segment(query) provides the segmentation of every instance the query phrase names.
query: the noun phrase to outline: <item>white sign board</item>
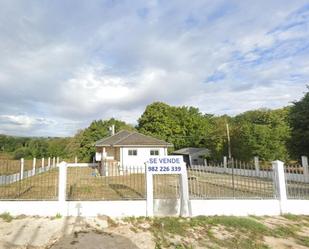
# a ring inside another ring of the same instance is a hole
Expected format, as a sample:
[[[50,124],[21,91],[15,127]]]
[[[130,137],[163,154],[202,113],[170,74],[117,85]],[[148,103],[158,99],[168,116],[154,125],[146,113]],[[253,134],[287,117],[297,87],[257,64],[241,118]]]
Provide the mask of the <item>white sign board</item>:
[[[186,173],[186,166],[183,160],[183,156],[167,156],[163,157],[151,157],[146,164],[146,168],[147,174],[182,174]]]
[[[183,156],[165,156],[163,157],[151,157],[146,163],[147,188],[147,216],[153,216],[153,175],[156,174],[166,175],[169,174],[175,174],[180,176],[180,189],[181,203],[180,216],[189,216],[189,202],[188,181],[186,165],[183,160]]]

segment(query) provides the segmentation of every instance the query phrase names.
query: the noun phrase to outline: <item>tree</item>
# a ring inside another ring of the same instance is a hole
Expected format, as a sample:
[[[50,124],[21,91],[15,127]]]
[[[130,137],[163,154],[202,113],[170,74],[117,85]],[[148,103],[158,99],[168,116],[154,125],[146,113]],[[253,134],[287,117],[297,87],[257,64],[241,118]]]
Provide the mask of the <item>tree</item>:
[[[285,160],[289,158],[287,143],[290,137],[290,128],[288,122],[289,107],[281,109],[273,110],[263,109],[246,112],[235,117],[232,124],[232,153],[235,158],[248,161],[252,159],[254,156],[258,156],[262,159],[267,160],[274,160],[276,159]]]
[[[68,153],[67,148],[67,147],[70,142],[72,138],[51,138],[53,139],[49,139],[47,143],[48,145],[47,152],[48,156],[55,157],[59,157],[63,158],[67,156]]]
[[[47,139],[43,139],[35,138],[31,140],[26,144],[26,148],[29,150],[30,154],[29,156],[32,157],[37,157],[35,158],[50,156],[49,154],[48,156],[48,143]]]
[[[29,148],[25,147],[21,147],[17,149],[14,152],[14,159],[18,159],[31,157],[31,150],[30,152]]]
[[[211,120],[213,115],[203,114],[201,113],[198,108],[182,106],[184,107],[174,107],[161,102],[154,102],[146,107],[145,111],[138,120],[138,130],[142,133],[156,137],[172,143],[175,149],[186,147],[202,147],[207,145],[207,135],[209,134],[212,127]]]
[[[309,151],[309,92],[307,92],[301,100],[294,102],[291,108],[289,119],[291,127],[291,139],[290,144],[291,152],[295,158],[304,155],[308,155]],[[308,88],[309,90],[309,85]]]
[[[106,121],[100,120],[92,122],[89,127],[81,131],[79,131],[70,143],[67,148],[75,149],[67,154],[71,156],[78,156],[79,159],[83,161],[91,161],[95,153],[95,148],[94,144],[97,140],[101,139],[110,135],[109,130],[109,126],[115,125],[115,132],[122,130],[135,130],[132,126],[122,121],[112,118]]]

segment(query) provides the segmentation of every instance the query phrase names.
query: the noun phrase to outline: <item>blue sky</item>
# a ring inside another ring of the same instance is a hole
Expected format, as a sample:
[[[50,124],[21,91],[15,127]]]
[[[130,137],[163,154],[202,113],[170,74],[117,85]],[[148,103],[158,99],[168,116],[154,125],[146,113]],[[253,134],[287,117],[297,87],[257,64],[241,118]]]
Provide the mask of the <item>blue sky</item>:
[[[201,111],[207,113],[235,115],[250,109],[265,108],[276,108],[285,106],[298,99],[305,93],[309,77],[309,1],[266,0],[254,1],[197,1],[174,0],[124,1],[117,0],[95,1],[72,0],[68,1],[25,1],[5,0],[0,2],[0,133],[28,136],[68,136],[85,127],[94,119],[118,118],[134,124],[147,105],[155,101],[163,101],[172,105],[190,105],[199,107]]]

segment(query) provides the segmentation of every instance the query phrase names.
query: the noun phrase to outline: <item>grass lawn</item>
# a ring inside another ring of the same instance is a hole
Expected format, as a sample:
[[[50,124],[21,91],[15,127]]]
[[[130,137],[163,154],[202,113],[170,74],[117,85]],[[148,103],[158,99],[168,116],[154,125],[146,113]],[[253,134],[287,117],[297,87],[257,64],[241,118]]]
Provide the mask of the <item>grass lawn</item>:
[[[15,200],[19,199],[24,200],[56,200],[58,195],[58,177],[59,173],[57,168],[54,168],[46,172],[34,176],[26,178],[20,181],[9,184],[4,185],[0,185],[0,199]]]
[[[0,159],[0,175],[9,175],[17,173],[20,173],[21,167],[21,161],[19,160],[8,160]],[[33,160],[24,160],[24,171],[30,170],[33,169]],[[42,163],[41,159],[36,159],[36,168],[37,168],[41,167]],[[48,163],[48,159],[46,157],[44,163],[46,167]],[[52,160],[51,158],[51,162],[52,164]]]
[[[70,167],[67,172],[68,177],[67,186],[67,200],[138,200],[146,198],[145,174],[136,171],[132,174],[116,172],[112,172],[112,176],[100,176],[95,168],[85,167]],[[191,199],[207,199],[240,198],[266,199],[274,197],[273,185],[271,180],[258,178],[239,176],[234,176],[234,189],[231,175],[189,171],[189,193]],[[48,200],[53,200],[57,199],[58,193],[58,168],[11,184],[4,185],[0,185],[0,199]],[[156,175],[154,178],[154,197],[165,199],[179,197],[179,180],[177,176],[173,175]],[[305,197],[309,199],[309,184],[288,184],[293,187],[293,191],[303,193]]]

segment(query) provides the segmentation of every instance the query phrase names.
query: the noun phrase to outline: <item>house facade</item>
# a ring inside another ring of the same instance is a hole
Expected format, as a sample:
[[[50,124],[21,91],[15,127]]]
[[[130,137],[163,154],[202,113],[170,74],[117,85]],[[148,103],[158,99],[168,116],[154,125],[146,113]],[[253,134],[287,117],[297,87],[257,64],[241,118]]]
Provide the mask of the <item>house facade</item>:
[[[151,157],[156,156],[167,156],[167,147],[172,147],[172,144],[166,142],[150,136],[147,136],[137,132],[127,131],[123,130],[109,137],[100,140],[95,143],[96,149],[96,161],[109,163],[114,163],[123,167],[128,166],[144,166],[146,161]]]
[[[182,155],[184,159],[184,162],[188,165],[186,166],[199,165],[205,165],[206,167],[207,162],[205,158],[210,155],[210,151],[208,149],[204,148],[199,148],[189,147],[187,148],[183,148],[179,150],[174,151],[172,154],[175,155]]]

